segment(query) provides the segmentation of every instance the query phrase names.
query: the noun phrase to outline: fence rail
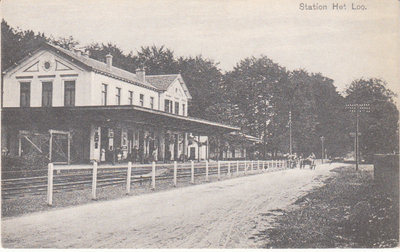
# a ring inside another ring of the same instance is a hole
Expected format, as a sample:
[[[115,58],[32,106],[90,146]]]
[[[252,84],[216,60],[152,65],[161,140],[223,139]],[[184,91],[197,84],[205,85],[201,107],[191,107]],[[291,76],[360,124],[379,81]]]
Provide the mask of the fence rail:
[[[47,191],[47,203],[50,207],[53,203],[53,194],[56,186],[59,191],[66,186],[78,187],[80,185],[87,186],[91,184],[92,199],[97,200],[97,188],[117,184],[126,184],[126,195],[131,192],[132,183],[150,181],[151,189],[155,191],[157,181],[166,180],[172,180],[173,186],[177,186],[178,182],[178,178],[190,178],[190,183],[195,185],[197,177],[205,176],[205,181],[209,181],[209,175],[216,175],[219,181],[223,175],[230,177],[234,175],[238,176],[241,174],[253,174],[256,172],[263,172],[267,170],[277,170],[289,168],[286,160],[244,160],[242,161],[211,161],[183,163],[177,163],[176,161],[171,164],[157,164],[154,162],[151,164],[134,164],[130,163],[122,165],[105,165],[99,166],[96,161],[92,165],[82,166],[55,166],[51,162],[48,166]],[[76,181],[61,183],[63,178],[69,174],[58,175],[54,176],[54,171],[62,171],[66,172],[80,170],[90,170],[91,174],[87,174],[76,179]],[[121,175],[125,174],[125,179],[123,176],[117,177],[111,172],[105,172],[108,170],[117,171],[117,174]],[[91,175],[91,182],[87,181],[90,175]]]
[[[97,189],[100,188],[118,185],[124,185],[126,194],[130,194],[134,184],[142,186],[148,184],[149,188],[154,190],[163,183],[176,187],[180,183],[189,183],[194,184],[210,180],[226,178],[277,170],[289,168],[286,160],[241,160],[239,161],[210,161],[179,163],[175,162],[168,164],[132,164],[132,163],[112,165],[106,165],[94,163],[91,165],[57,165],[50,163],[47,170],[43,170],[43,176],[36,176],[6,179],[2,179],[2,198],[13,198],[28,195],[47,194],[47,204],[52,206],[54,198],[54,193],[77,190],[88,189],[92,192],[91,199],[98,199]]]

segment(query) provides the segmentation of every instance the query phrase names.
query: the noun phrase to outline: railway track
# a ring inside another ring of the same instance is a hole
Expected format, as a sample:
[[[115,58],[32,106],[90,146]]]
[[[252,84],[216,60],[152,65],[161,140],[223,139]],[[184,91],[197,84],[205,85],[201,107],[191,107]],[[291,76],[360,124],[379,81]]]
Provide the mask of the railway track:
[[[45,195],[47,192],[47,170],[40,171],[45,175],[38,176],[14,178],[8,179],[2,179],[2,199],[6,199],[22,197],[32,195]],[[80,190],[91,188],[92,184],[92,170],[85,170],[63,171],[54,173],[53,182],[53,192],[57,193]],[[126,184],[127,178],[127,168],[116,168],[114,169],[99,169],[97,175],[97,187],[100,188],[115,186]],[[150,187],[151,179],[151,168],[145,167],[132,169],[131,178],[131,185],[139,183],[142,186],[146,186]],[[161,173],[156,178],[157,181],[173,181],[173,168],[170,166],[157,168]],[[184,164],[179,166],[177,173],[177,179],[183,179],[187,178],[190,182],[191,173],[191,169],[190,165]],[[194,167],[194,178],[206,177],[206,172],[205,167],[197,163]],[[209,165],[209,176],[216,176],[218,173],[216,164]],[[220,168],[220,175],[225,177],[228,172],[228,165],[222,164]],[[239,165],[239,171],[244,174],[244,165]],[[231,173],[236,174],[236,166],[231,168]],[[248,166],[248,173],[250,171]]]

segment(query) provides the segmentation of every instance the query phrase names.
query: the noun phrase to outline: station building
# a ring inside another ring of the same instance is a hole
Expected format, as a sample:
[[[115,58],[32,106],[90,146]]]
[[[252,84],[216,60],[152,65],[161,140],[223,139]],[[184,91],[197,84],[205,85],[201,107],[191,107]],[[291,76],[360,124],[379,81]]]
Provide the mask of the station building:
[[[135,74],[113,66],[112,55],[107,55],[104,62],[97,61],[81,50],[69,50],[47,43],[3,73],[2,83],[2,124],[1,137],[2,151],[9,155],[25,156],[34,153],[39,153],[55,163],[87,163],[93,160],[104,162],[110,162],[116,159],[129,160],[136,162],[184,160],[191,159],[210,159],[209,136],[220,136],[234,132],[239,132],[239,128],[188,116],[188,106],[191,96],[185,82],[180,74],[162,75],[147,75],[143,69],[138,69]],[[245,157],[245,152],[232,150],[238,158]],[[242,145],[236,148],[247,148]]]

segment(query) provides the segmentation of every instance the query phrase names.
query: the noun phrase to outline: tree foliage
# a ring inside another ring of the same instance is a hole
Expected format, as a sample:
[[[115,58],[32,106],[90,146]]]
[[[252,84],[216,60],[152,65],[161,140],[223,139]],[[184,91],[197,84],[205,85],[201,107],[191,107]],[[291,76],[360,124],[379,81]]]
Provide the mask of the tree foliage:
[[[395,94],[385,86],[387,86],[386,82],[380,79],[372,78],[370,79],[360,79],[353,81],[347,89],[345,101],[348,103],[370,104],[370,113],[365,113],[361,112],[359,116],[359,127],[361,135],[360,138],[360,150],[364,155],[368,155],[376,153],[389,153],[393,152],[398,153],[399,149],[398,141],[399,141],[398,123],[399,119],[399,112],[394,102]],[[356,115],[348,115],[354,118]],[[354,122],[351,128],[355,128]]]
[[[360,115],[360,129],[361,133],[360,146],[363,154],[398,152],[398,123],[399,115],[394,100],[395,94],[386,87],[386,83],[379,79],[356,80],[346,89],[344,97],[337,91],[333,80],[318,73],[309,73],[303,69],[290,71],[265,56],[244,58],[230,72],[222,73],[217,63],[200,55],[193,57],[176,57],[173,51],[163,46],[142,46],[139,51],[126,53],[113,43],[93,43],[82,47],[89,52],[91,58],[104,62],[108,53],[113,54],[113,65],[134,73],[137,68],[145,68],[147,74],[174,74],[181,73],[192,96],[189,108],[189,115],[241,127],[243,133],[259,137],[265,141],[267,151],[273,154],[289,152],[289,110],[292,116],[292,126],[293,152],[306,155],[313,152],[320,157],[322,152],[320,136],[324,136],[327,155],[338,156],[353,150],[353,141],[349,134],[355,130],[354,116],[344,109],[346,103],[371,103],[371,113]],[[11,27],[2,19],[2,45],[1,52],[3,71],[37,49],[45,42],[50,42],[65,48],[78,47],[80,43],[72,37],[56,39],[30,30],[25,31]],[[259,145],[260,150],[265,150],[264,145]]]

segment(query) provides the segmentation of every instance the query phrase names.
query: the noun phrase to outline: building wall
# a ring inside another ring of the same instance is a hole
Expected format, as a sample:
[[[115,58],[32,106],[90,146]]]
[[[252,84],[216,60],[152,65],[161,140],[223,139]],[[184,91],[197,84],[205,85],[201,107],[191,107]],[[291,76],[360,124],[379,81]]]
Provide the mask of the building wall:
[[[116,97],[117,91],[116,87],[121,88],[121,105],[130,105],[129,100],[129,91],[133,91],[133,105],[140,106],[140,94],[144,94],[144,107],[150,108],[150,97],[154,97],[154,105],[153,109],[158,110],[158,92],[136,85],[129,83],[97,73],[93,73],[92,88],[91,105],[102,105],[102,96],[103,84],[107,84],[107,105],[118,105]]]
[[[165,105],[165,99],[167,99],[173,101],[172,112],[174,114],[176,114],[175,107],[175,102],[179,102],[179,113],[177,114],[187,116],[188,102],[187,98],[181,85],[178,79],[176,79],[170,86],[167,90],[160,95],[160,110],[164,111]],[[183,108],[182,104],[186,105],[184,111]]]
[[[20,82],[30,82],[30,107],[42,107],[42,82],[47,81],[51,81],[53,85],[52,92],[52,107],[64,106],[64,81],[75,80],[75,106],[98,106],[102,105],[102,96],[103,84],[107,84],[107,105],[118,105],[116,97],[117,87],[121,89],[120,105],[129,105],[129,91],[133,91],[133,105],[141,106],[140,95],[144,94],[144,107],[151,108],[150,97],[153,97],[153,109],[164,111],[164,103],[165,99],[173,100],[172,113],[176,114],[175,107],[175,102],[179,102],[179,115],[187,116],[188,105],[188,101],[180,82],[177,78],[167,91],[162,93],[146,88],[97,73],[85,70],[75,64],[73,64],[51,51],[43,50],[38,52],[15,69],[4,76],[3,103],[4,107],[20,107]],[[49,62],[52,66],[46,70],[44,66],[45,62]]]
[[[206,145],[202,145],[199,147],[197,143],[198,139],[197,135],[196,137],[195,135],[194,138],[196,141],[192,141],[191,144],[188,145],[187,150],[188,155],[187,153],[188,158],[190,158],[190,152],[192,148],[195,150],[195,154],[194,156],[195,160],[198,160],[199,158],[199,153],[200,155],[200,160],[204,160],[207,159],[207,147]],[[206,143],[208,138],[207,136],[200,136],[200,142],[202,143]]]
[[[4,76],[3,87],[3,107],[20,107],[20,82],[30,82],[30,107],[42,107],[42,82],[46,81],[50,81],[53,83],[52,106],[55,107],[64,106],[64,82],[70,80],[75,80],[75,106],[85,106],[90,105],[90,99],[86,99],[91,93],[90,83],[91,77],[91,73],[75,65],[68,62],[49,51],[40,51],[13,71],[9,72]],[[48,62],[52,65],[48,71],[43,66],[45,62]]]

